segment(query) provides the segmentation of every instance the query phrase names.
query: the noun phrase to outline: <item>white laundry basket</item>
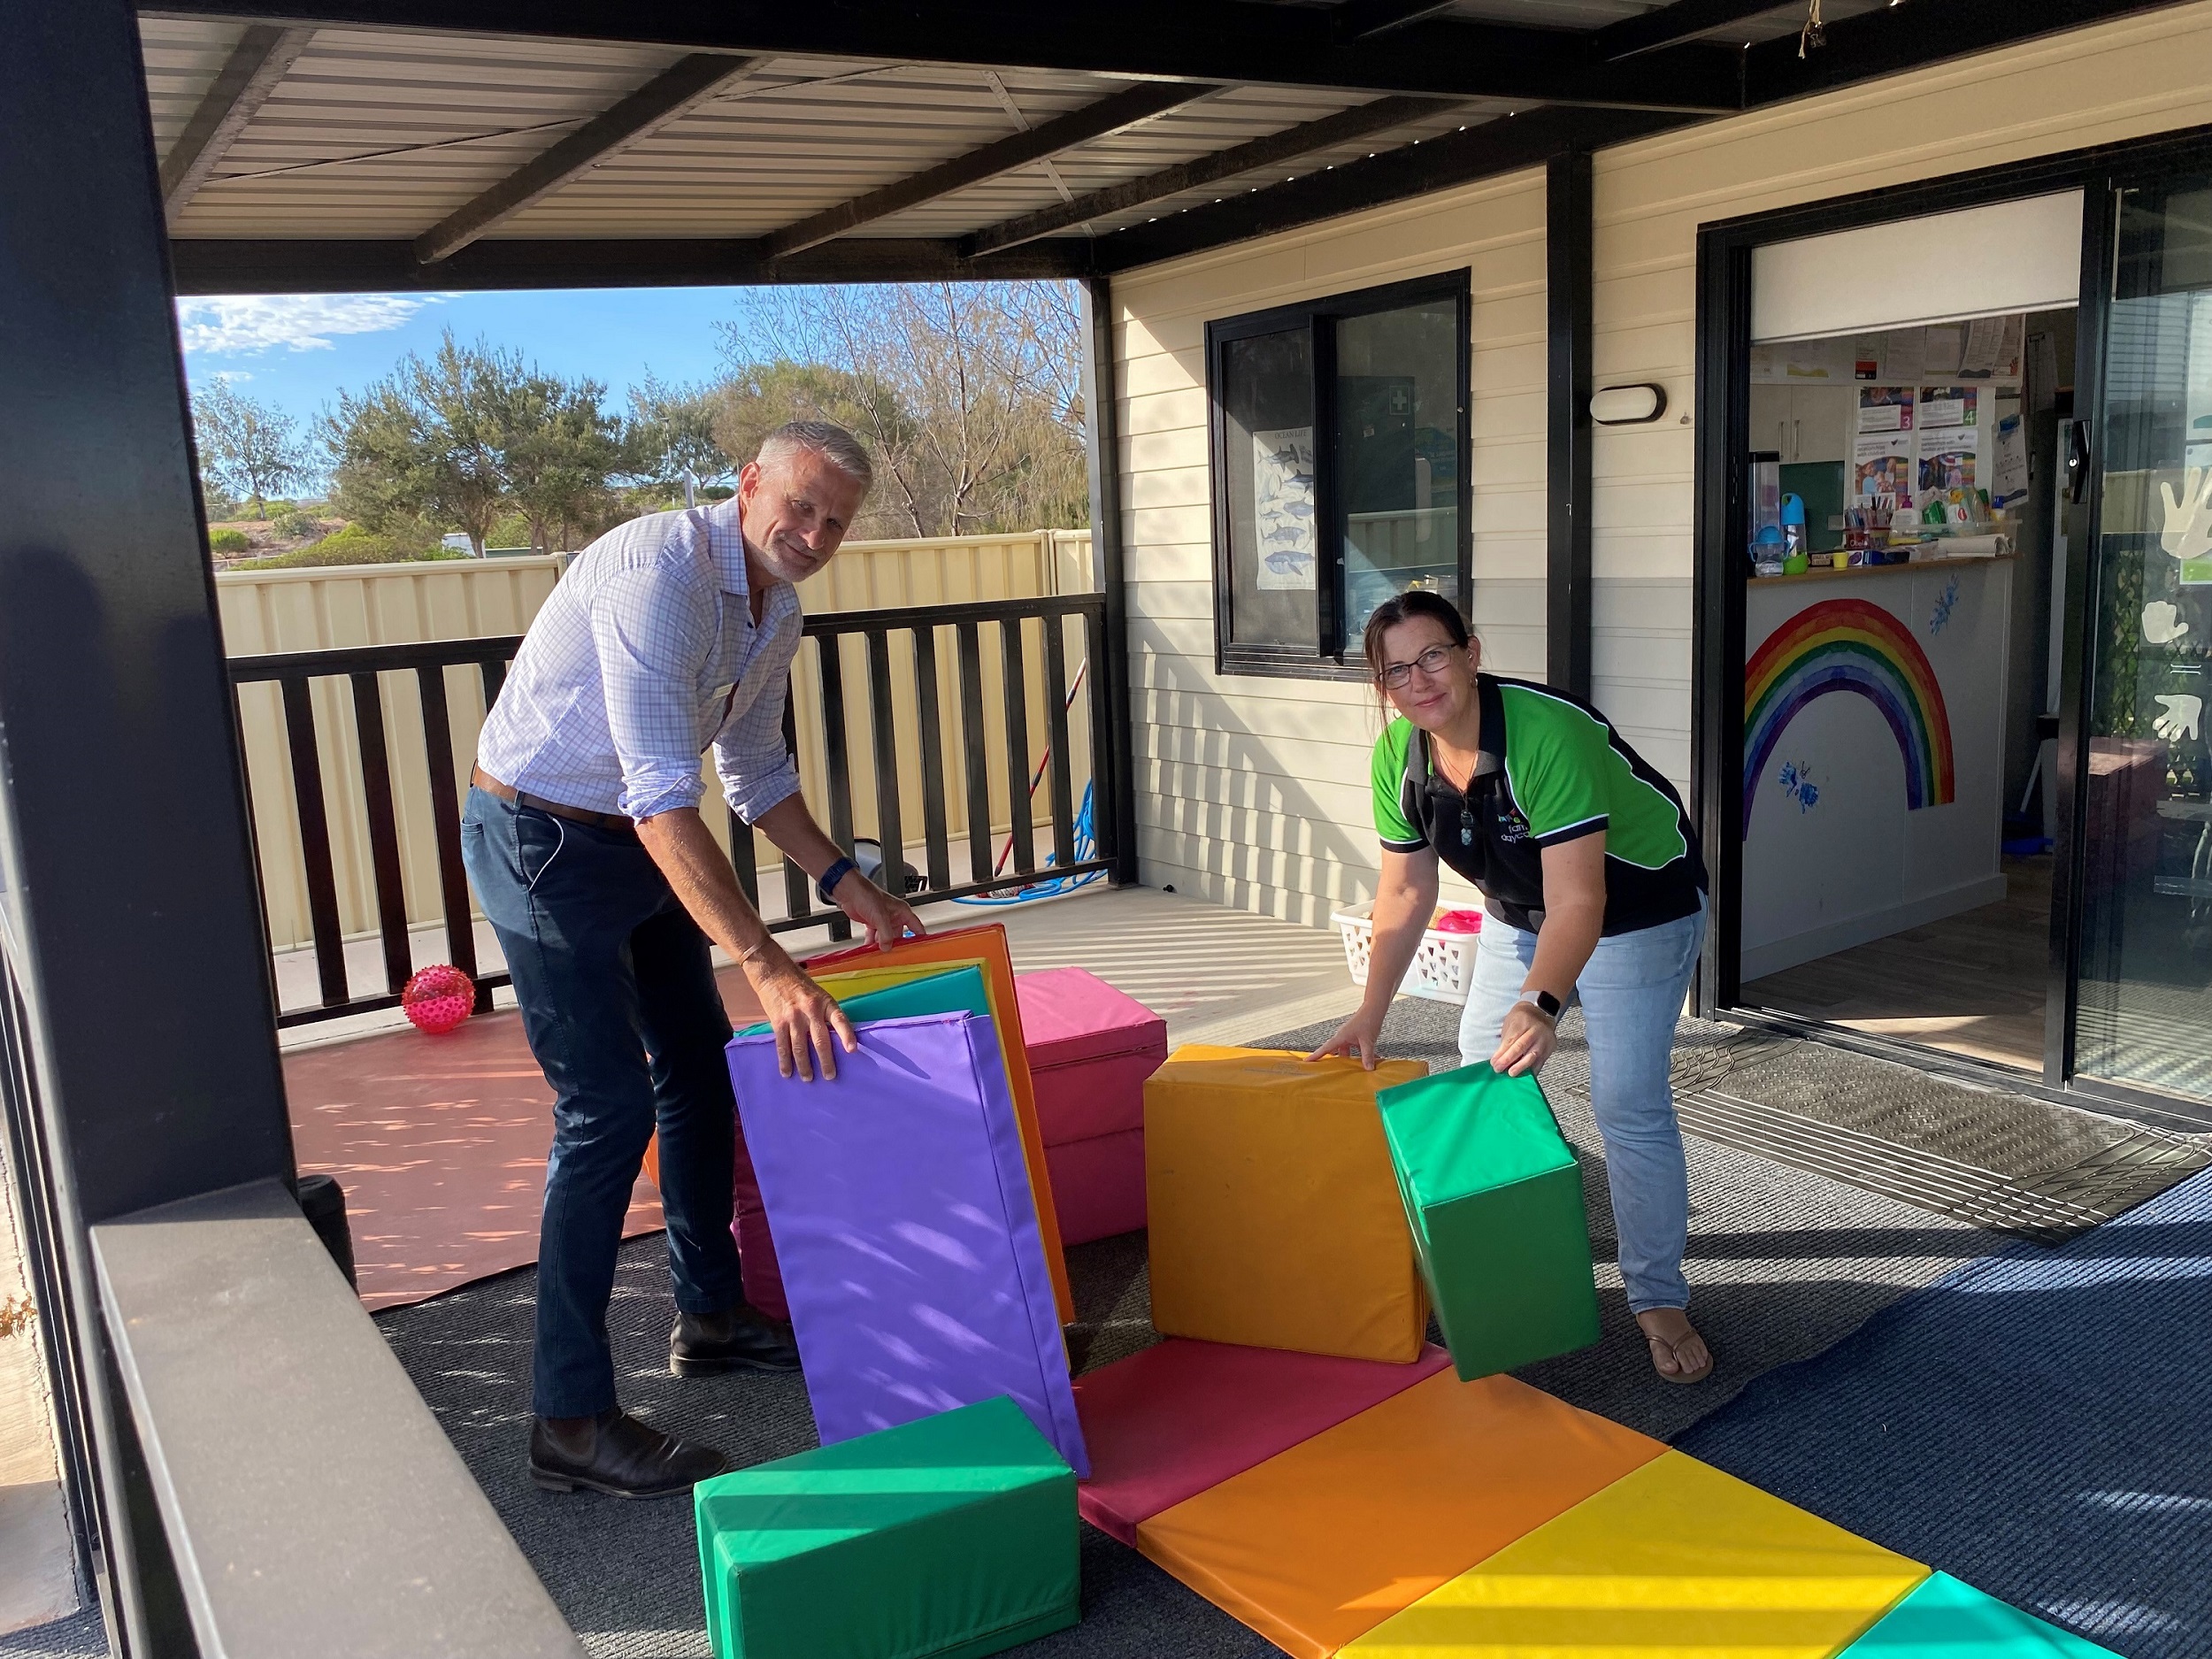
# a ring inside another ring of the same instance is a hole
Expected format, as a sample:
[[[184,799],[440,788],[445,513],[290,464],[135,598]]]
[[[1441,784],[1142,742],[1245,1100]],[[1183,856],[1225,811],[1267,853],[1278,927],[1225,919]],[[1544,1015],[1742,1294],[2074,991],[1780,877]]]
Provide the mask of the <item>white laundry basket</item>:
[[[1397,994],[1464,1006],[1471,984],[1479,933],[1446,933],[1426,928]],[[1331,915],[1341,935],[1352,982],[1362,987],[1367,985],[1372,942],[1371,902]]]

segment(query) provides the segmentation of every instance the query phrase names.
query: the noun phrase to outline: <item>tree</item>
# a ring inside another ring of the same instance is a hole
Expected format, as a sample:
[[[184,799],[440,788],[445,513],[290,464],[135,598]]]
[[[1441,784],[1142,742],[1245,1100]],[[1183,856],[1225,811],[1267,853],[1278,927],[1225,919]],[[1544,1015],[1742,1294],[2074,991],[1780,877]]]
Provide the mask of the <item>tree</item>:
[[[1084,419],[1079,394],[1079,313],[1071,284],[1043,282],[797,288],[758,295],[738,320],[719,325],[732,374],[717,435],[737,457],[735,408],[810,402],[862,437],[877,465],[879,498],[868,517],[893,518],[905,534],[931,535],[1081,524],[1088,518]]]
[[[518,353],[482,352],[476,368],[480,379],[478,398],[495,447],[507,496],[528,523],[533,549],[551,552],[555,540],[567,541],[571,527],[602,525],[613,505],[609,479],[627,468],[629,460],[618,425],[599,406],[606,388],[590,379],[572,382],[524,366]]]
[[[715,426],[721,403],[721,388],[712,386],[681,386],[663,382],[649,370],[643,380],[629,391],[631,415],[625,431],[629,474],[643,481],[680,489],[687,477],[700,484],[712,484],[732,477],[736,465],[716,440]]]
[[[858,434],[878,461],[879,483],[849,530],[855,539],[923,534],[899,494],[885,486],[881,459],[887,447],[903,440],[905,421],[889,388],[872,377],[824,365],[785,359],[748,365],[733,373],[712,394],[712,434],[729,466],[754,458],[764,437],[777,426],[795,419],[830,420]]]
[[[411,354],[387,377],[357,396],[342,392],[337,409],[325,419],[325,439],[335,467],[337,501],[349,516],[380,532],[415,519],[451,526],[466,534],[478,557],[494,524],[510,507],[526,517],[534,548],[548,551],[557,530],[597,523],[611,508],[610,476],[624,469],[624,454],[615,424],[599,407],[605,388],[595,380],[567,381],[526,365],[519,353],[479,342],[461,348],[449,331],[428,360]]]
[[[204,493],[211,501],[226,496],[243,497],[257,519],[265,516],[267,495],[312,480],[313,455],[293,418],[238,393],[227,381],[219,380],[191,396],[195,436],[204,478]]]
[[[471,357],[447,331],[436,353],[428,361],[411,352],[386,377],[357,395],[341,391],[336,411],[325,418],[326,442],[334,467],[334,497],[346,515],[374,531],[386,531],[412,518],[453,526],[466,534],[479,557],[504,493],[503,482],[485,436]]]

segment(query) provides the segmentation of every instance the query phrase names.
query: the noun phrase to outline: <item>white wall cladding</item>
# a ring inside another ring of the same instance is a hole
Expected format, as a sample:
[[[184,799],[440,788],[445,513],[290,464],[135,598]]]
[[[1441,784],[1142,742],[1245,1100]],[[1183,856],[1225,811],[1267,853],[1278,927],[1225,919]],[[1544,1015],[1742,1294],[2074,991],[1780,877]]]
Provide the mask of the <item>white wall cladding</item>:
[[[1474,611],[1495,667],[1540,678],[1544,664],[1545,472],[1544,193],[1540,173],[1523,173],[1117,277],[1124,500],[1137,728],[1140,844],[1146,879],[1252,910],[1319,923],[1332,904],[1369,895],[1376,859],[1364,778],[1375,718],[1359,687],[1213,674],[1203,326],[1207,319],[1467,265],[1473,273]],[[1607,150],[1594,158],[1596,383],[1654,380],[1667,388],[1671,413],[1655,426],[1600,430],[1595,438],[1594,657],[1596,699],[1647,758],[1686,789],[1690,761],[1691,650],[1696,232],[1700,223],[2212,121],[2212,3],[2179,6]]]
[[[1544,664],[1544,191],[1541,173],[1525,173],[1301,232],[1165,264],[1115,280],[1125,537],[1132,620],[1140,849],[1146,879],[1244,908],[1320,925],[1332,907],[1371,897],[1377,861],[1367,777],[1379,714],[1362,686],[1215,673],[1203,327],[1209,319],[1466,266],[1471,273],[1473,613],[1494,667],[1540,678]]]

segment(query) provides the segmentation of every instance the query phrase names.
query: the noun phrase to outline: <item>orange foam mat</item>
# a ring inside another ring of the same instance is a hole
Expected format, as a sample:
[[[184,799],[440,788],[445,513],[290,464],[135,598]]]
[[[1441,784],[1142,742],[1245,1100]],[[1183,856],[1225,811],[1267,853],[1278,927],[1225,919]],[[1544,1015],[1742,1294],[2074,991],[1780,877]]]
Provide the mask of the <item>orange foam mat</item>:
[[[1345,1647],[1346,1659],[1511,1659],[1539,1654],[1548,1659],[1832,1659],[1926,1578],[1929,1570],[1678,1452],[1669,1451],[1512,1543]]]
[[[818,978],[825,972],[981,961],[991,1012],[1000,1041],[1056,1303],[1063,1324],[1073,1323],[1075,1310],[1045,1156],[1006,933],[1002,924],[990,923],[904,939],[881,949],[863,945],[812,955],[801,965]]]
[[[1514,1541],[1664,1453],[1663,1445],[1502,1375],[1466,1383],[1443,1371],[1139,1525],[1138,1547],[1145,1555],[1299,1659],[1323,1659]]]

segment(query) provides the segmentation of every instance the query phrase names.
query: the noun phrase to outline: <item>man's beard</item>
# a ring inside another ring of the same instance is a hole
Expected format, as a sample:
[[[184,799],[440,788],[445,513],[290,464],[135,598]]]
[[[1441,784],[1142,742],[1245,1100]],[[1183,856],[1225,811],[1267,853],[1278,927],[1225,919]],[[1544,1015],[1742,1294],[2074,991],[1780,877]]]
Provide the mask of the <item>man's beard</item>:
[[[777,541],[758,544],[757,550],[761,562],[777,579],[795,585],[815,573],[826,563],[826,559],[818,560],[804,549],[792,549]]]

